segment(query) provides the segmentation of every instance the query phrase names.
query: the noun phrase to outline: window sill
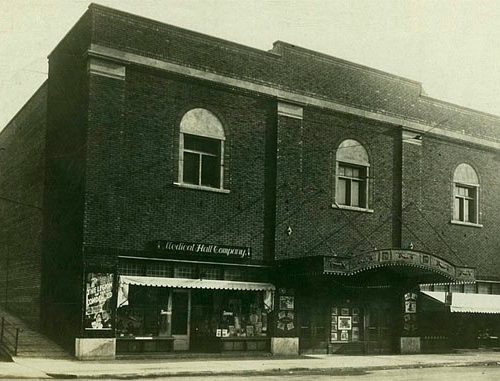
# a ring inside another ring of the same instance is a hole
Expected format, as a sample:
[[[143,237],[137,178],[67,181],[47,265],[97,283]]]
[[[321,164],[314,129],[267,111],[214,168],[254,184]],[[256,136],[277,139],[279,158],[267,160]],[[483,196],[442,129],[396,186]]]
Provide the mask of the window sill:
[[[374,210],[365,208],[350,206],[344,205],[340,205],[332,204],[332,208],[336,209],[340,209],[354,211],[368,213],[374,213]]]
[[[222,193],[226,194],[230,193],[230,190],[226,189],[212,188],[212,187],[197,185],[184,183],[174,182],[173,184],[176,186],[183,188],[198,190],[208,191],[218,193]]]
[[[483,226],[482,224],[467,222],[455,220],[451,220],[450,223],[452,224],[466,226],[480,228],[484,227]]]

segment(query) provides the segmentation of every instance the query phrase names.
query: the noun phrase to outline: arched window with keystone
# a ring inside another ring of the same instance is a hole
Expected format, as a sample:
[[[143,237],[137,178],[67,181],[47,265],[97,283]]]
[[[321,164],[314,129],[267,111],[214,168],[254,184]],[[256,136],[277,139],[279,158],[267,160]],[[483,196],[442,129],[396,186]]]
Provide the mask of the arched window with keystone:
[[[352,139],[346,139],[339,144],[336,153],[336,191],[335,204],[340,207],[362,209],[369,209],[369,170],[370,166],[368,154],[366,150],[360,142]]]
[[[453,179],[453,222],[476,224],[479,224],[479,181],[478,176],[473,167],[466,163],[462,163],[457,166],[454,172]]]
[[[181,185],[192,186],[202,188],[223,189],[224,163],[223,159],[225,135],[223,126],[219,119],[211,112],[205,109],[200,108],[196,108],[186,112],[182,118],[180,124],[180,141],[179,145],[180,149],[179,160],[179,182]]]

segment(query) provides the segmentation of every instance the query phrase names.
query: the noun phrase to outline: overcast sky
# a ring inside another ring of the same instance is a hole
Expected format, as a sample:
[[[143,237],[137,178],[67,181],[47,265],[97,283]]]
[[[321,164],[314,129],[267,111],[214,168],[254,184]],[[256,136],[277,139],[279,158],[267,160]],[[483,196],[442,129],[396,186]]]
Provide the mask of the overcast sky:
[[[280,40],[399,75],[422,82],[427,95],[457,104],[500,115],[500,0],[481,1],[445,0],[397,0],[169,0],[96,0],[97,3],[264,50],[269,50],[275,40]],[[88,7],[89,1],[75,0],[0,0],[0,130],[7,123],[47,77],[47,56]]]

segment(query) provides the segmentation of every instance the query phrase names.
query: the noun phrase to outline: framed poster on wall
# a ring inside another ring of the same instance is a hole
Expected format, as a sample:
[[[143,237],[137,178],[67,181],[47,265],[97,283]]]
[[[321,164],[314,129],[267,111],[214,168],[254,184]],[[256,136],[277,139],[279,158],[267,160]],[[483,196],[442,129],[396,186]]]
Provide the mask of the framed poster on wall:
[[[350,316],[339,316],[338,319],[338,329],[341,330],[351,330],[352,328],[352,317]]]
[[[281,295],[279,298],[279,309],[282,310],[294,310],[294,296]]]
[[[359,341],[359,328],[357,327],[353,327],[352,332],[352,341]]]
[[[346,330],[342,331],[341,330],[341,335],[340,340],[343,341],[348,341],[349,339],[349,335],[348,331],[344,331]]]
[[[112,317],[113,315],[113,295],[114,273],[99,272],[90,272],[86,274],[85,283],[85,305],[84,326],[85,330],[111,330],[113,323]]]

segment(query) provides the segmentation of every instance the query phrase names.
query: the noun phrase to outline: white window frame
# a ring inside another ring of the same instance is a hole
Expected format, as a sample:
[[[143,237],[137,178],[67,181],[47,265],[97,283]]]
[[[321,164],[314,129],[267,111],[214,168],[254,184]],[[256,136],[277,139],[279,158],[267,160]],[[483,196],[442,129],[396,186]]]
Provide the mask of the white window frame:
[[[336,170],[336,201],[338,205],[347,208],[368,209],[368,195],[369,187],[368,183],[369,175],[369,166],[365,163],[364,165],[356,164],[351,163],[343,161],[337,161]],[[364,205],[361,205],[362,198],[361,193],[358,193],[358,200],[360,205],[352,205],[352,191],[350,194],[350,204],[341,204],[338,202],[339,198],[339,185],[341,179],[347,180],[351,183],[356,182],[360,183],[360,192],[362,191],[364,194]],[[344,175],[340,174],[340,167],[355,169],[359,169],[360,173],[360,177],[356,177]]]
[[[204,109],[192,109],[184,114],[183,119],[192,111],[206,113],[211,115],[212,120],[212,124],[216,124],[215,129],[220,129],[214,133],[214,127],[212,125],[212,131],[204,131],[203,126],[191,128],[189,126],[183,129],[182,120],[179,135],[179,147],[178,170],[178,181],[173,183],[175,185],[186,188],[210,191],[224,193],[229,193],[229,190],[224,188],[224,150],[225,136],[222,124],[216,116],[208,110]],[[220,158],[219,169],[220,167],[219,180],[219,187],[214,187],[201,184],[202,156],[212,156],[208,153],[184,148],[185,135],[189,135],[201,137],[207,139],[217,140],[220,145],[220,150],[219,154]],[[185,152],[197,154],[200,156],[199,172],[198,177],[198,184],[188,183],[184,182],[184,156]]]
[[[451,223],[454,224],[475,227],[480,227],[484,226],[480,222],[480,188],[479,179],[477,173],[473,167],[466,163],[462,163],[456,167],[453,174],[452,189]],[[474,213],[471,219],[470,215],[468,220],[465,220],[465,208],[464,211],[464,219],[456,218],[456,214],[460,214],[456,209],[456,205],[455,201],[458,199],[461,200],[461,204],[464,205],[464,200],[472,200],[474,204],[473,205]],[[472,182],[457,178],[457,169],[464,164],[472,168],[477,178],[478,181]],[[459,195],[458,188],[472,189],[474,194],[473,197],[463,195]]]
[[[337,149],[335,165],[335,177],[334,202],[332,205],[333,208],[350,210],[364,212],[373,213],[373,209],[370,208],[371,203],[370,190],[370,165],[368,155],[363,145],[355,139],[344,139],[339,145]],[[344,178],[348,178],[350,177],[340,175],[339,167],[343,165],[352,168],[359,168],[362,174],[364,171],[364,205],[360,206],[345,205],[338,202],[339,198],[339,179]],[[362,160],[357,160],[353,158],[343,157],[341,153],[339,156],[339,149],[345,149],[350,147],[342,147],[345,142],[348,142],[363,149],[365,158]]]

